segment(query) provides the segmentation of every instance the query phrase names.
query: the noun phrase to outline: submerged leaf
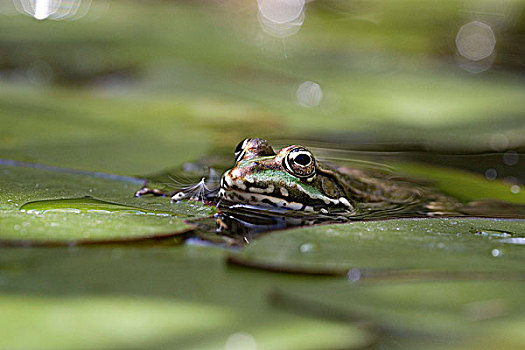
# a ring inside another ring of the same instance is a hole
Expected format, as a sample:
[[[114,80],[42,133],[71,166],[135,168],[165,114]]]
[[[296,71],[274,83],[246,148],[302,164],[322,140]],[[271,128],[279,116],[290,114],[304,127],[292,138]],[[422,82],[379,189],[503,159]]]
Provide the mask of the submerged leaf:
[[[445,193],[465,202],[490,199],[491,200],[497,200],[519,204],[525,204],[525,190],[521,186],[521,190],[516,193],[511,192],[511,185],[499,180],[494,180],[490,181],[479,175],[460,170],[446,168],[427,165],[402,163],[395,166],[400,172],[425,179],[435,181],[437,188]]]

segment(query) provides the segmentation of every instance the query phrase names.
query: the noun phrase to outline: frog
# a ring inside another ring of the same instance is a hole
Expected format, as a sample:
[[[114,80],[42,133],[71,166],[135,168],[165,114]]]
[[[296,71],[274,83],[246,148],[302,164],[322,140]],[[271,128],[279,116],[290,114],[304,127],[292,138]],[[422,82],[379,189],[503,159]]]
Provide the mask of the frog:
[[[456,200],[446,197],[430,187],[377,170],[342,167],[318,160],[307,147],[299,145],[289,145],[276,152],[268,141],[260,138],[248,138],[239,143],[234,151],[235,162],[234,166],[222,174],[217,199],[229,203],[235,203],[255,207],[325,214],[333,214],[351,216],[361,215],[376,211],[397,211],[408,208],[416,208],[439,215],[453,212],[460,206]]]
[[[238,208],[245,208],[283,213],[298,212],[319,215],[329,215],[348,218],[372,217],[387,216],[392,213],[398,216],[408,212],[413,216],[427,216],[458,215],[461,204],[453,198],[447,197],[430,186],[412,179],[398,177],[388,172],[372,169],[350,168],[333,164],[319,160],[307,147],[295,144],[283,147],[276,153],[269,141],[259,138],[247,138],[238,143],[234,152],[234,166],[224,172],[219,181],[207,181],[203,177],[199,183],[182,189],[171,196],[171,201],[175,202],[185,199],[192,199],[215,204],[219,209]],[[162,196],[168,195],[161,190],[145,187],[135,193],[137,197],[147,194]]]
[[[510,218],[525,218],[525,205],[508,203],[495,200],[479,200],[463,204],[456,199],[439,191],[427,181],[401,177],[389,171],[359,167],[348,167],[330,163],[317,158],[307,147],[295,144],[284,147],[276,152],[268,140],[257,138],[246,138],[238,144],[234,152],[234,165],[219,177],[215,171],[210,171],[208,178],[204,177],[196,184],[183,188],[172,195],[146,186],[135,193],[136,198],[148,193],[157,196],[171,196],[171,202],[177,202],[184,199],[199,200],[218,208],[218,227],[236,226],[239,232],[246,230],[250,231],[305,225],[356,220],[385,219],[395,217],[437,217],[476,216]]]

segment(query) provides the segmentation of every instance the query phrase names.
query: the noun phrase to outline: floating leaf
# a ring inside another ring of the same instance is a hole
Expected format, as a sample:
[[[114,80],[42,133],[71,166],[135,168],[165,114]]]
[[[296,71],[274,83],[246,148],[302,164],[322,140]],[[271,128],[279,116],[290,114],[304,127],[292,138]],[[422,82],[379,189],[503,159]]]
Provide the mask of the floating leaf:
[[[185,219],[211,216],[215,210],[211,207],[207,207],[198,202],[173,204],[169,202],[169,198],[134,198],[133,193],[143,184],[140,179],[41,166],[28,167],[29,166],[0,166],[0,190],[0,242],[7,244],[73,244],[127,241],[170,236],[186,232],[194,227],[184,222]]]
[[[518,349],[525,345],[522,330],[525,324],[525,304],[521,301],[525,276],[525,258],[522,245],[512,243],[525,235],[525,220],[465,219],[449,219],[403,219],[308,227],[264,234],[238,253],[231,254],[229,262],[239,265],[277,272],[314,275],[339,276],[338,280],[325,277],[324,283],[294,286],[280,285],[270,298],[273,304],[282,309],[306,315],[368,324],[380,334],[388,346],[426,348],[441,344],[459,347],[466,344],[470,347],[480,346],[497,349],[499,344]]]
[[[306,227],[265,234],[246,247],[238,254],[232,255],[232,260],[238,263],[271,270],[324,274],[346,275],[352,268],[357,273],[369,274],[373,277],[377,273],[382,278],[397,277],[389,271],[403,270],[403,276],[418,276],[419,270],[424,278],[432,278],[432,271],[450,273],[449,277],[453,278],[455,273],[463,272],[476,276],[476,272],[487,273],[498,272],[502,278],[509,272],[509,279],[518,276],[525,279],[525,258],[521,246],[506,243],[505,238],[525,236],[525,220],[484,219],[454,219],[401,219],[365,222],[355,222],[346,224]],[[436,279],[448,278],[438,273]]]
[[[277,286],[317,283],[306,278],[290,279],[275,275],[263,276],[257,271],[225,268],[223,261],[226,251],[216,248],[182,245],[171,247],[124,247],[21,249],[0,248],[0,309],[0,326],[6,335],[0,338],[0,348],[23,349],[38,347],[56,349],[123,348],[224,349],[227,342],[236,343],[243,349],[249,349],[255,343],[257,349],[337,349],[363,347],[376,339],[373,334],[355,325],[336,321],[328,321],[287,313],[269,304],[266,295]]]

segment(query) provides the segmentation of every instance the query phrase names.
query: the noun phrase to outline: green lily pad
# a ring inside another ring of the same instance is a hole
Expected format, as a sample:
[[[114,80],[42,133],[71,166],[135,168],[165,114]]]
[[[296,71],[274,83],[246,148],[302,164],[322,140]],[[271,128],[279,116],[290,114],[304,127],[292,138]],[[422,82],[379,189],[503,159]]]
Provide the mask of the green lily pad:
[[[470,20],[472,4],[454,1],[410,2],[308,2],[305,21],[297,34],[281,40],[269,37],[258,26],[256,1],[246,8],[238,2],[214,6],[209,2],[110,2],[94,2],[86,17],[78,21],[39,21],[21,16],[1,16],[0,37],[2,74],[0,104],[0,157],[85,170],[127,175],[157,173],[209,154],[230,154],[235,144],[245,137],[288,138],[300,137],[358,142],[411,142],[463,149],[488,150],[493,136],[505,138],[511,148],[524,144],[522,76],[506,71],[521,66],[518,41],[521,22],[511,19],[497,34],[496,70],[474,75],[462,71],[454,61],[454,39],[459,26]],[[237,256],[237,263],[290,272],[336,274],[328,277],[273,273],[224,265],[225,250],[182,245],[161,247],[103,246],[94,248],[0,249],[0,330],[0,348],[225,348],[228,343],[247,350],[254,338],[258,349],[365,348],[383,340],[382,348],[523,348],[522,259],[522,222],[483,220],[454,224],[429,219],[386,223],[358,223],[340,226],[314,227],[265,235]],[[170,204],[167,198],[131,197],[142,184],[130,178],[47,168],[28,169],[10,166],[0,169],[0,240],[9,243],[70,243],[138,239],[181,233],[190,228],[183,220],[209,216],[214,209],[197,203]],[[464,201],[487,198],[523,203],[522,194],[510,193],[508,185],[484,183],[455,173],[444,183],[438,178],[440,189]],[[324,97],[320,105],[308,109],[296,103],[297,86],[308,79],[319,83]],[[428,178],[438,174],[431,171],[419,175]]]
[[[499,344],[518,349],[525,345],[522,329],[525,324],[525,305],[522,300],[525,277],[525,257],[524,252],[525,220],[469,219],[430,219],[402,219],[307,227],[264,234],[238,253],[230,254],[229,263],[270,271],[285,273],[333,276],[338,278],[326,278],[323,283],[294,286],[282,285],[270,296],[274,305],[287,311],[323,318],[368,324],[380,334],[389,348],[432,348],[445,344],[445,348],[486,346],[497,350]]]
[[[15,163],[13,166],[1,166],[0,192],[0,242],[7,244],[75,244],[126,241],[171,236],[183,233],[193,229],[193,225],[188,224],[183,220],[212,216],[215,209],[196,202],[190,202],[172,204],[167,197],[157,198],[134,198],[134,193],[144,183],[141,179],[34,165]]]
[[[182,220],[170,217],[154,217],[150,216],[124,213],[82,213],[58,212],[41,214],[7,213],[0,211],[0,244],[34,245],[79,244],[107,243],[133,241],[173,236],[192,230],[194,226],[184,223]]]
[[[325,283],[304,278],[286,278],[276,275],[264,276],[259,271],[225,268],[223,259],[227,252],[217,248],[183,245],[168,247],[122,247],[26,249],[14,249],[0,248],[0,306],[3,311],[0,315],[0,325],[7,335],[0,338],[0,348],[25,349],[33,347],[59,349],[113,348],[239,349],[262,349],[337,349],[363,347],[376,339],[373,334],[352,324],[297,315],[272,307],[265,296],[277,286],[293,286]]]
[[[433,274],[432,271],[450,273],[449,277],[454,279],[454,273],[466,273],[475,278],[477,273],[497,273],[503,279],[508,272],[510,279],[517,277],[525,278],[525,259],[522,246],[510,243],[509,238],[525,237],[525,220],[469,219],[401,219],[367,222],[355,222],[347,224],[305,227],[262,235],[238,254],[231,255],[232,262],[271,270],[321,274],[348,275],[349,278],[361,278],[379,276],[379,278],[396,278],[396,271],[410,271],[402,274],[408,278],[418,278],[418,274],[424,278],[445,278],[440,274]]]
[[[408,348],[407,344],[415,343],[411,348],[435,348],[431,345],[444,345],[448,349],[452,348],[521,349],[525,344],[525,338],[522,331],[525,324],[525,305],[522,300],[523,281],[439,281],[411,283],[378,281],[374,283],[359,284],[346,281],[327,281],[324,285],[298,286],[283,288],[274,294],[273,299],[277,307],[304,314],[315,314],[319,317],[343,319],[370,323],[383,336],[387,343],[392,342],[388,348]]]

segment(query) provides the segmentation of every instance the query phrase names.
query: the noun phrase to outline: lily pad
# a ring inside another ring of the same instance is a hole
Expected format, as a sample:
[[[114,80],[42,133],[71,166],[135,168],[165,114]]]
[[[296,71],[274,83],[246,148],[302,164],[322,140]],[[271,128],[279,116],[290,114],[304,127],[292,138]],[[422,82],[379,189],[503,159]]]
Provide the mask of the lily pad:
[[[196,202],[171,204],[168,198],[133,198],[134,191],[142,186],[143,180],[136,178],[50,167],[16,163],[11,166],[0,166],[0,190],[0,242],[7,244],[74,244],[125,241],[171,236],[183,233],[194,228],[191,224],[184,223],[184,219],[207,217],[214,214],[214,209]]]
[[[525,324],[525,308],[522,299],[523,281],[439,281],[412,283],[378,281],[366,284],[328,281],[323,285],[318,285],[283,288],[274,294],[272,299],[275,305],[286,310],[319,317],[366,322],[376,329],[382,336],[389,348],[407,349],[409,344],[414,343],[411,348],[433,348],[438,345],[448,348],[521,349],[525,344],[525,338],[522,331]]]
[[[15,249],[0,248],[0,306],[3,311],[0,315],[0,325],[7,335],[0,338],[0,348],[25,349],[34,347],[60,349],[113,348],[238,349],[334,349],[363,347],[374,341],[374,335],[354,324],[296,315],[272,307],[265,296],[277,286],[297,286],[301,284],[324,283],[306,278],[286,278],[276,275],[264,276],[259,271],[225,268],[224,263],[225,250],[216,248],[183,245],[171,247],[122,247],[26,249]]]
[[[454,278],[454,273],[465,273],[465,278],[477,277],[476,273],[497,273],[498,278],[516,278],[525,279],[525,259],[522,246],[508,243],[508,238],[525,236],[525,220],[484,219],[455,219],[402,219],[307,227],[265,234],[246,247],[238,254],[232,255],[231,260],[237,263],[270,270],[347,276],[352,279],[379,276],[379,278],[397,278],[396,271],[405,271],[400,275],[409,278],[436,278],[440,279],[448,277]],[[444,272],[445,276],[438,273],[431,272]]]
[[[522,329],[525,324],[525,304],[521,301],[525,280],[525,258],[523,245],[517,244],[525,235],[525,220],[467,219],[430,219],[403,219],[308,227],[264,234],[238,253],[230,255],[229,263],[276,272],[300,274],[334,276],[339,279],[325,277],[324,283],[295,286],[279,286],[270,297],[273,304],[282,309],[306,315],[367,324],[378,332],[389,348],[420,348],[478,346],[497,349],[498,345],[518,349],[525,345]]]

